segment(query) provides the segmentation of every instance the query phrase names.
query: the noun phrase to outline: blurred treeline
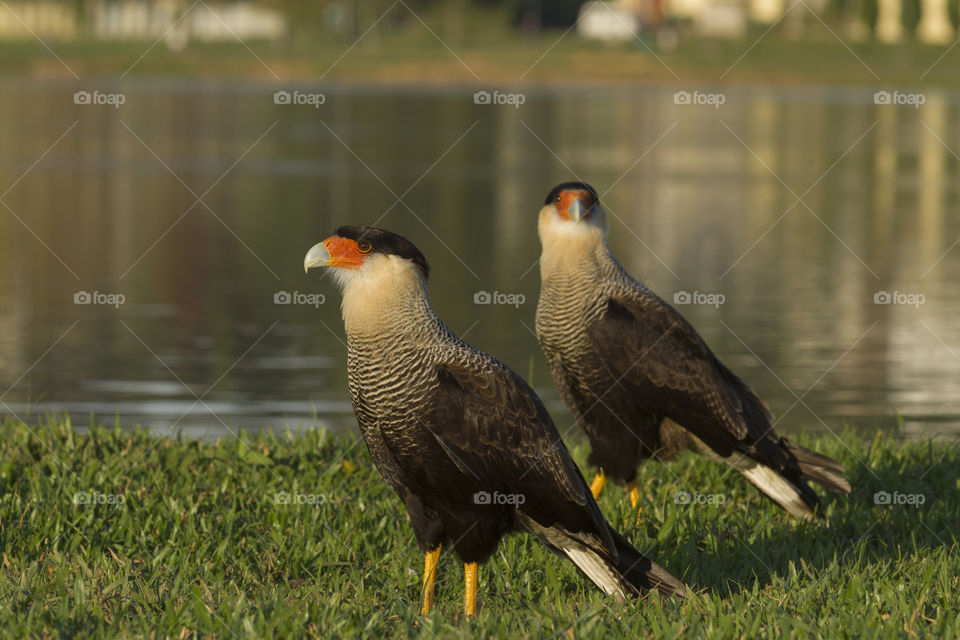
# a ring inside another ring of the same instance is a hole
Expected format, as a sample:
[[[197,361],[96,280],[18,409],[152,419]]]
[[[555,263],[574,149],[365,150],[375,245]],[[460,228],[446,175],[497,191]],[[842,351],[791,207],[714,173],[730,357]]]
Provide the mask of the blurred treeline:
[[[261,0],[262,4],[282,11],[290,20],[293,33],[333,32],[349,39],[355,39],[367,32],[374,41],[379,37],[425,20],[446,40],[462,40],[473,28],[486,30],[501,28],[505,33],[520,29],[532,33],[542,28],[567,28],[575,23],[584,0],[403,0],[407,11],[395,0],[320,0],[309,2],[298,0]]]

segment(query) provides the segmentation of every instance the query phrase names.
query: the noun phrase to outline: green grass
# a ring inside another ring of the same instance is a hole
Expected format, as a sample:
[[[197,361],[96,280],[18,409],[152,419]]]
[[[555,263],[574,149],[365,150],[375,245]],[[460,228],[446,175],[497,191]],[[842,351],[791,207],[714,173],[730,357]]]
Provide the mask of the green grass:
[[[11,420],[0,426],[0,629],[11,637],[42,636],[155,637],[199,635],[226,638],[309,636],[328,638],[361,634],[377,637],[696,637],[891,637],[960,635],[960,567],[956,528],[960,511],[960,449],[944,443],[902,442],[879,435],[869,442],[854,433],[796,438],[846,463],[854,490],[851,496],[826,499],[829,524],[793,522],[746,484],[717,466],[688,456],[667,467],[654,463],[642,469],[643,512],[636,526],[622,490],[610,487],[600,498],[603,511],[636,544],[700,593],[695,602],[647,601],[618,604],[597,591],[566,562],[550,554],[529,535],[510,535],[481,571],[479,617],[473,621],[462,619],[462,566],[451,553],[441,557],[436,610],[424,620],[418,617],[422,563],[400,502],[378,477],[362,444],[318,430],[290,436],[259,435],[212,444],[97,428],[81,436],[64,419],[28,426]],[[882,490],[925,495],[923,506],[876,506],[872,494]],[[724,505],[676,505],[675,492],[723,493]],[[317,496],[312,504],[279,504],[274,498],[279,492]],[[99,504],[75,504],[75,495],[124,496]],[[578,444],[573,451],[581,463],[586,450]]]

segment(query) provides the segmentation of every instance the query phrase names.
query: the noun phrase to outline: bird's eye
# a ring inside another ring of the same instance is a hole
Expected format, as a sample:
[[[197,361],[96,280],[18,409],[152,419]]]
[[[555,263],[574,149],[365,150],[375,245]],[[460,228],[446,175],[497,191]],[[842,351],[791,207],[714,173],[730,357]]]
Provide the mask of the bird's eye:
[[[366,241],[361,241],[357,243],[357,248],[359,252],[364,254],[368,253],[372,250],[372,246],[370,242]]]
[[[555,198],[555,202],[559,203],[560,201],[561,203],[561,196],[559,193]]]

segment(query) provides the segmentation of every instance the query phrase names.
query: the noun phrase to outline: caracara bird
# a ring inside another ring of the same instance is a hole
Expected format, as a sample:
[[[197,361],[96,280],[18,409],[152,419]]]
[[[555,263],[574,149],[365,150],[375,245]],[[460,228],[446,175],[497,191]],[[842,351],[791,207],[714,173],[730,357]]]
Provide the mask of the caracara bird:
[[[608,221],[593,187],[580,182],[567,182],[552,189],[539,213],[541,291],[536,316],[536,333],[561,396],[588,437],[591,447],[589,463],[600,468],[590,488],[596,498],[608,478],[628,486],[634,509],[639,495],[634,479],[640,462],[652,456],[665,460],[686,448],[731,466],[787,512],[801,518],[813,518],[821,504],[807,479],[834,491],[850,492],[841,464],[777,436],[771,425],[772,416],[764,402],[716,357],[690,324],[672,307],[631,276],[619,264],[607,242]]]
[[[654,589],[664,594],[685,594],[686,588],[665,570],[639,553],[607,523],[539,398],[521,378],[502,363],[464,343],[436,316],[427,292],[428,264],[422,253],[408,240],[389,231],[370,227],[345,226],[305,254],[304,268],[329,267],[342,292],[342,311],[348,342],[348,380],[353,407],[364,440],[379,472],[404,503],[425,561],[422,613],[431,611],[436,568],[442,543],[449,540],[465,565],[465,614],[476,615],[477,565],[490,557],[503,534],[521,528],[535,535],[553,551],[568,558],[602,590],[621,599]]]

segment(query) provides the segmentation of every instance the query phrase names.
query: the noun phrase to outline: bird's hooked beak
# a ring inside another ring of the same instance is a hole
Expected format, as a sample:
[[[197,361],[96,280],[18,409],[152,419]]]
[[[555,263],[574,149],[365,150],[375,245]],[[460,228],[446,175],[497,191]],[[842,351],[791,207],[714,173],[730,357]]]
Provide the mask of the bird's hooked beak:
[[[569,205],[567,211],[570,219],[574,222],[580,222],[583,218],[586,211],[579,197],[573,197]]]
[[[306,274],[311,268],[318,267],[324,267],[331,266],[331,255],[326,246],[326,240],[311,247],[305,256],[304,261],[304,269]]]

